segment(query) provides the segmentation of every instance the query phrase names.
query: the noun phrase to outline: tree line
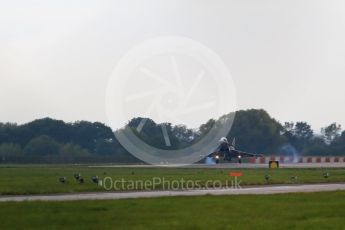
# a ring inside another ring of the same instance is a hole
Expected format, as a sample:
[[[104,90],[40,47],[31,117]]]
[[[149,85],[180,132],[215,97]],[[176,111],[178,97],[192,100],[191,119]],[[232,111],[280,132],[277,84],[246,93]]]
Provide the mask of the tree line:
[[[99,122],[94,122],[80,121],[72,123],[66,123],[60,120],[56,120],[49,118],[44,118],[33,121],[26,124],[20,125],[9,123],[0,123],[0,160],[5,161],[15,161],[26,162],[35,161],[42,162],[42,159],[46,159],[47,162],[54,161],[54,162],[65,161],[69,162],[78,159],[81,161],[84,159],[92,159],[111,156],[115,159],[120,160],[134,160],[124,150],[115,138],[112,129]]]
[[[131,128],[136,135],[147,143],[158,148],[169,149],[177,149],[189,146],[200,140],[212,127],[220,125],[227,119],[234,119],[232,128],[227,136],[230,140],[236,136],[236,147],[244,151],[269,155],[273,154],[323,155],[340,155],[345,154],[345,133],[337,123],[333,123],[321,129],[319,134],[315,133],[310,125],[306,122],[286,122],[282,124],[273,118],[264,110],[251,109],[239,111],[225,115],[216,120],[211,119],[197,129],[190,129],[184,125],[175,125],[168,123],[164,123],[170,138],[171,146],[165,144],[161,128],[162,124],[158,124],[151,119],[147,119],[142,130],[138,133],[137,128],[143,118],[134,118],[128,122],[125,128]],[[103,160],[108,160],[120,162],[138,161],[127,152],[115,138],[114,131],[103,123],[97,122],[80,121],[72,123],[67,123],[63,121],[49,118],[43,118],[21,125],[10,123],[0,123],[0,162],[42,162],[42,158],[49,162],[69,162],[88,161],[95,162]]]

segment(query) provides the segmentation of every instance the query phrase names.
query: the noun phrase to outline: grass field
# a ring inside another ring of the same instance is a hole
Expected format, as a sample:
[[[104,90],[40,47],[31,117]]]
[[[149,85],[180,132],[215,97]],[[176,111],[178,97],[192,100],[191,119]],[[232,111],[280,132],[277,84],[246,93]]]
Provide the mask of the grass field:
[[[155,177],[163,178],[167,181],[178,180],[182,178],[185,180],[199,181],[202,186],[208,181],[213,181],[218,180],[223,184],[233,179],[227,174],[235,170],[227,169],[196,169],[174,168],[92,168],[84,166],[73,166],[69,165],[63,166],[4,166],[0,167],[0,195],[30,194],[65,193],[95,191],[106,191],[91,181],[91,177],[96,175],[101,178],[110,177],[114,180],[123,178],[127,181],[136,181],[151,180]],[[240,178],[242,186],[249,185],[276,184],[307,183],[316,183],[345,182],[345,169],[280,169],[276,170],[262,169],[243,169],[234,171],[241,171],[244,175]],[[81,184],[76,181],[73,176],[76,173],[80,173],[83,177],[86,183]],[[58,181],[61,176],[67,177],[68,183],[63,184]],[[329,178],[324,178],[323,175],[326,171],[330,174]],[[267,182],[264,175],[270,175],[271,179]],[[163,185],[157,185],[154,189],[161,189]],[[291,180],[292,176],[297,176],[298,180]]]
[[[211,196],[199,197],[178,197],[147,199],[102,201],[45,202],[0,203],[0,229],[123,229],[217,229],[345,229],[345,192],[328,192],[323,193],[247,196],[227,196],[215,197]]]

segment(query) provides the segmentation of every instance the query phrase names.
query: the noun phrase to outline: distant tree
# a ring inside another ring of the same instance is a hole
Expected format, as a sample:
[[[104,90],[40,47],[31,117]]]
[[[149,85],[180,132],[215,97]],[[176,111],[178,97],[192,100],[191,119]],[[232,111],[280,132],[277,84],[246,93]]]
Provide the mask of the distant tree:
[[[156,123],[151,119],[147,118],[138,117],[131,120],[129,122],[126,126],[126,128],[128,128],[132,130],[136,135],[139,138],[151,146],[159,148],[166,148],[162,131],[161,125]],[[169,128],[170,126],[167,128],[168,134],[171,134],[171,130]]]
[[[337,125],[336,123],[333,123],[328,126],[321,129],[321,133],[323,134],[326,144],[330,145],[333,141],[334,140],[338,137],[339,137],[341,130],[341,125]]]
[[[95,143],[95,148],[94,153],[100,155],[112,155],[116,153],[117,153],[117,149],[113,139],[97,139]]]
[[[251,109],[253,110],[237,111],[232,128],[228,136],[229,141],[236,136],[236,143],[237,147],[245,151],[257,153],[271,154],[276,152],[283,143],[286,142],[284,137],[281,134],[283,128],[281,124],[274,119],[270,117],[268,113],[264,110],[259,110]]]
[[[31,135],[31,139],[32,139],[39,136],[46,135],[51,137],[55,140],[62,143],[65,143],[70,141],[72,132],[71,133],[72,129],[71,125],[61,120],[56,120],[49,118],[44,118],[42,119],[38,119],[28,123],[22,126],[22,128],[25,128],[30,131]]]
[[[4,144],[0,144],[0,160],[5,161],[7,157],[16,156],[22,156],[22,150],[20,146],[20,145],[15,144],[11,143],[2,143]]]
[[[78,145],[72,143],[68,143],[66,144],[62,144],[60,148],[59,153],[61,156],[78,157],[91,156],[91,153],[85,149],[82,148]]]
[[[184,125],[175,125],[175,126],[170,123],[163,123],[159,124],[155,123],[152,119],[144,118],[134,118],[128,123],[127,128],[129,128],[141,139],[148,144],[152,146],[157,148],[170,150],[175,149],[179,149],[184,148],[191,145],[196,139],[196,137],[201,133],[197,133],[195,130],[189,129]],[[171,146],[168,146],[164,138],[163,132],[163,128],[166,130],[168,135]],[[144,124],[141,129],[137,128]]]
[[[110,127],[105,126],[103,123],[97,122],[93,123],[85,121],[80,121],[75,123],[74,123],[72,127],[72,137],[70,141],[77,144],[91,152],[96,152],[97,150],[97,146],[99,142],[110,141],[114,141],[115,137],[113,132]]]
[[[13,139],[11,135],[11,130],[12,130],[18,127],[17,126],[16,124],[4,123],[0,123],[0,143],[8,143],[13,142]]]
[[[313,131],[311,127],[308,123],[304,122],[299,122],[295,123],[291,122],[285,122],[283,126],[283,129],[282,134],[287,140],[288,144],[295,148],[298,153],[300,153],[304,152],[306,147],[308,146],[310,141],[312,140],[314,136]]]
[[[24,150],[24,154],[29,155],[43,156],[46,155],[54,155],[58,154],[60,150],[60,146],[58,142],[57,142],[52,138],[46,135],[42,135],[33,139],[25,146]]]
[[[345,153],[345,131],[343,131],[342,134],[335,138],[334,139],[331,144],[327,146],[327,150],[328,148],[329,150],[330,155],[344,155]]]
[[[305,141],[306,141],[310,140],[313,136],[313,131],[310,125],[305,122],[297,122],[295,125],[294,131],[294,135],[299,139]]]
[[[293,150],[298,154],[315,155],[336,155],[345,154],[345,131],[340,136],[341,126],[334,123],[322,129],[322,136],[315,135],[310,125],[305,122],[287,122],[282,125],[272,117],[264,110],[250,109],[224,115],[218,119],[211,119],[196,130],[190,129],[184,125],[174,125],[170,123],[159,124],[148,118],[132,118],[122,130],[128,129],[149,145],[162,149],[178,149],[187,147],[194,144],[207,135],[212,128],[218,129],[226,125],[228,121],[233,121],[232,130],[226,135],[230,141],[236,136],[236,147],[244,151],[267,154],[279,153],[280,149]],[[112,129],[104,124],[99,122],[80,121],[73,123],[67,123],[49,118],[45,118],[32,121],[23,125],[8,123],[0,123],[0,156],[19,156],[23,152],[23,158],[30,160],[32,155],[41,156],[52,154],[57,156],[50,159],[58,159],[60,155],[65,162],[74,161],[73,156],[90,156],[116,157],[133,162],[138,161],[125,150],[116,138]],[[169,136],[171,146],[166,145],[163,133],[163,125]]]
[[[214,126],[216,122],[214,119],[212,119],[208,120],[205,124],[203,124],[199,127],[199,131],[198,135],[202,137],[203,136],[207,134]]]
[[[285,122],[283,126],[282,134],[287,135],[285,136],[290,137],[294,135],[294,128],[295,124],[292,122]]]
[[[178,148],[181,148],[186,147],[192,143],[195,140],[196,136],[196,132],[193,131],[195,130],[189,129],[184,125],[176,125],[178,126],[173,126],[171,129],[171,134],[172,132],[173,139],[175,142],[176,143],[172,143]]]
[[[22,125],[23,126],[18,126],[17,124],[11,123],[4,123],[6,124],[1,123],[0,126],[0,143],[15,143],[21,145],[22,147],[28,143],[32,138],[32,132],[28,129]]]
[[[284,137],[285,137],[287,143],[282,147],[289,146],[286,148],[290,149],[294,149],[297,153],[296,145],[297,139],[294,133],[295,124],[292,122],[285,122],[282,129],[281,135]]]
[[[308,143],[303,146],[303,153],[304,155],[315,156],[329,155],[329,149],[327,145],[325,143],[323,137],[318,136],[314,136]]]

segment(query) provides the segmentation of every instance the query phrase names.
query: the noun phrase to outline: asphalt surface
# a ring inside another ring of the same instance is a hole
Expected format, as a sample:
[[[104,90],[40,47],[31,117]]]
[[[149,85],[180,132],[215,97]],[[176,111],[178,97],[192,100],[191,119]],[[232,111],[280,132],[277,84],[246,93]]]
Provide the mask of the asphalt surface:
[[[204,164],[182,165],[111,165],[113,164],[105,165],[100,165],[90,166],[88,167],[103,168],[143,168],[161,167],[180,168],[229,168],[236,169],[259,168],[268,168],[268,164],[257,164],[245,163],[241,164],[235,163],[226,163],[222,164],[218,164],[210,165]],[[345,163],[281,163],[279,168],[345,168]]]
[[[7,202],[11,201],[15,202],[30,201],[67,201],[90,200],[112,200],[125,199],[148,198],[167,197],[186,196],[223,195],[261,195],[274,194],[297,193],[319,192],[345,190],[345,184],[314,184],[312,185],[295,185],[273,186],[266,186],[231,189],[194,190],[182,191],[154,191],[132,192],[115,193],[115,192],[92,193],[70,194],[48,195],[3,196],[0,196],[0,202]]]

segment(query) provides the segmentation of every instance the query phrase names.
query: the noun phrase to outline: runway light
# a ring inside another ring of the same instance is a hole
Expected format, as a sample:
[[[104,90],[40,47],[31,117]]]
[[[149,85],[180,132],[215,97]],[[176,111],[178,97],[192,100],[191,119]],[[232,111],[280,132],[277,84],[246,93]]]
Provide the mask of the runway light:
[[[217,155],[214,157],[217,159],[219,159],[219,156]]]
[[[240,159],[243,157],[240,155],[237,157]]]

